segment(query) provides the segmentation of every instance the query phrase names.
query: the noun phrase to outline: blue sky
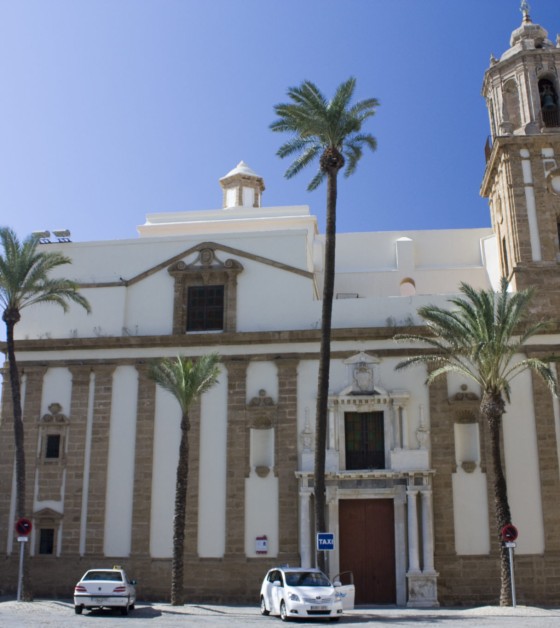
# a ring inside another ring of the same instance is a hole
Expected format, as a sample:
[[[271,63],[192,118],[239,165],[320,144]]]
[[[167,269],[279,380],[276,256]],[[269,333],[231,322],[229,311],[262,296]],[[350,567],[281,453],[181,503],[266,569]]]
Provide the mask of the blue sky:
[[[357,98],[376,97],[382,103],[367,129],[378,138],[378,151],[364,156],[358,172],[339,186],[339,231],[453,228],[489,226],[487,203],[478,193],[484,166],[484,144],[489,131],[487,114],[480,90],[491,52],[498,56],[509,46],[510,33],[522,23],[518,0],[9,0],[0,0],[0,224],[11,226],[22,236],[39,229],[70,228],[74,240],[135,238],[146,213],[220,208],[219,178],[244,159],[266,182],[263,205],[309,204],[324,230],[325,189],[308,194],[305,187],[313,175],[312,169],[289,181],[282,177],[288,163],[274,155],[283,138],[269,131],[274,104],[284,101],[287,88],[310,78],[328,95],[349,75],[357,78]],[[557,0],[532,0],[530,16],[555,38],[560,26]]]

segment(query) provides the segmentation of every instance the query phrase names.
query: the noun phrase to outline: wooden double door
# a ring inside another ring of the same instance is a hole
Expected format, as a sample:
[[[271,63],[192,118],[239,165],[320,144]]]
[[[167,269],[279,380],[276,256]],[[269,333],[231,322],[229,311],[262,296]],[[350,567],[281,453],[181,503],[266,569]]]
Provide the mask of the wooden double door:
[[[351,571],[354,576],[356,604],[396,604],[395,532],[394,523],[394,503],[392,499],[351,499],[353,500],[339,500],[340,572]]]

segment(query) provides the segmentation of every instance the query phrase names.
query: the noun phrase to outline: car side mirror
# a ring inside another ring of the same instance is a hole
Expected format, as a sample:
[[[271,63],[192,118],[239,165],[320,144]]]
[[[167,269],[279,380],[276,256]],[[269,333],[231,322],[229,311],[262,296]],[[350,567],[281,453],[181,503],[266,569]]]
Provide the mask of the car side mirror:
[[[334,581],[333,584],[334,587],[341,587],[342,585],[340,581]]]
[[[137,581],[135,580],[130,580],[130,584],[132,585],[136,585],[137,583]]]
[[[277,580],[273,582],[273,586],[275,586],[280,587],[281,585],[281,581],[279,580]]]

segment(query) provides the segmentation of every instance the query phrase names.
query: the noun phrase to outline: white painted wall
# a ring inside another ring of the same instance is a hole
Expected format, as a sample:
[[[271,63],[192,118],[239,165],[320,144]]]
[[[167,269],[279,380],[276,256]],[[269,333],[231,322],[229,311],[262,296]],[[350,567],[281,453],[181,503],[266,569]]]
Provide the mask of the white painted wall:
[[[137,406],[138,390],[138,371],[132,366],[121,366],[114,370],[113,378],[111,416],[110,422],[105,515],[104,552],[106,556],[129,556],[131,548],[131,539],[134,484]]]
[[[41,402],[41,416],[50,412],[48,406],[53,403],[59,403],[62,407],[61,413],[67,416],[71,419],[71,399],[72,377],[70,371],[64,367],[56,367],[54,368],[49,368],[45,374],[43,380],[43,386]]]
[[[335,300],[333,323],[335,327],[382,325],[390,316],[397,321],[415,316],[416,310],[430,295],[455,293],[459,280],[465,280],[477,287],[489,287],[488,273],[483,264],[481,241],[491,233],[488,229],[342,234],[337,235],[337,264],[336,293],[358,294],[361,299]],[[313,270],[315,249],[321,249],[322,236],[315,236],[308,214],[281,224],[254,214],[222,221],[222,212],[197,232],[170,237],[152,237],[116,242],[72,243],[59,248],[73,259],[72,265],[62,268],[59,274],[73,277],[80,282],[116,282],[127,281],[184,252],[206,240],[302,270]],[[165,268],[133,285],[82,290],[93,306],[93,315],[89,316],[77,306],[72,306],[67,316],[54,306],[38,306],[27,309],[16,329],[17,338],[118,336],[122,334],[145,335],[170,333],[173,307],[173,281]],[[320,305],[315,296],[315,283],[320,287],[322,280],[320,272],[314,280],[239,255],[217,251],[217,257],[224,263],[229,257],[238,259],[245,269],[238,277],[238,330],[243,331],[307,329],[318,327],[320,319]],[[400,281],[410,276],[415,282],[418,297],[400,297]],[[397,256],[397,247],[404,242],[408,253]],[[183,258],[188,264],[196,260],[196,253]],[[199,223],[186,221],[191,226]]]
[[[157,386],[156,391],[154,438],[154,451],[153,462],[151,515],[150,528],[150,553],[153,558],[170,558],[172,554],[172,543],[173,535],[172,531],[177,467],[181,432],[180,428],[181,412],[179,405],[171,394]]]
[[[266,396],[271,397],[275,404],[278,402],[278,388],[277,367],[274,362],[266,361],[250,363],[247,369],[246,381],[247,391],[247,403],[250,403],[252,399],[259,397],[259,391],[263,388],[266,392]]]
[[[506,475],[508,488],[508,494],[513,522],[519,530],[516,554],[540,554],[544,552],[544,529],[536,431],[534,410],[532,404],[533,393],[530,373],[524,372],[513,380],[512,389],[512,403],[506,407],[506,413],[503,418]]]
[[[227,396],[228,382],[227,371],[223,366],[218,382],[215,386],[202,396],[201,403],[200,448],[198,521],[198,556],[217,558],[223,557],[225,550],[226,528],[226,489],[227,457]]]
[[[486,473],[485,475],[478,466],[472,473],[467,473],[459,466],[457,472],[452,474],[453,506],[455,533],[455,548],[458,555],[471,555],[488,554],[490,550],[490,537]]]
[[[278,555],[279,541],[278,507],[279,493],[278,479],[271,473],[263,479],[253,475],[245,480],[245,519],[246,523],[245,550],[247,557],[256,557],[256,537],[266,535],[268,540],[268,556],[274,557]],[[294,503],[294,508],[298,507]]]

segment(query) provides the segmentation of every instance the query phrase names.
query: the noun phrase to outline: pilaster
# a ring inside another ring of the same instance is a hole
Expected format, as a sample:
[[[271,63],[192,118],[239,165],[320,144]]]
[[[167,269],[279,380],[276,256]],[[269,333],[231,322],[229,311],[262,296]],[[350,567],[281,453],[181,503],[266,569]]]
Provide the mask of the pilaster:
[[[95,375],[93,406],[93,416],[89,481],[89,494],[85,546],[86,554],[103,555],[106,494],[109,434],[112,398],[112,379],[115,365],[96,365],[93,370]]]
[[[245,557],[245,533],[245,476],[248,465],[247,430],[245,414],[247,399],[246,380],[248,360],[226,360],[225,365],[228,372],[228,417],[227,440],[227,469],[226,516],[226,558]]]
[[[279,563],[299,559],[297,534],[298,528],[298,516],[296,506],[298,499],[298,487],[295,472],[298,466],[297,449],[298,442],[297,419],[297,369],[299,360],[293,359],[277,359],[278,377],[278,420],[275,444],[276,449],[275,456],[276,471],[279,483]]]
[[[156,384],[147,377],[148,366],[144,364],[137,364],[136,368],[138,373],[138,390],[136,424],[135,455],[135,462],[131,540],[131,555],[149,556],[150,538],[151,507],[153,459],[155,397],[156,393]]]
[[[64,498],[64,510],[62,544],[61,550],[63,554],[78,554],[79,550],[81,512],[82,505],[86,435],[87,417],[91,367],[87,366],[73,366],[69,367],[72,378],[71,405],[69,410],[70,424],[68,439],[66,488]]]

